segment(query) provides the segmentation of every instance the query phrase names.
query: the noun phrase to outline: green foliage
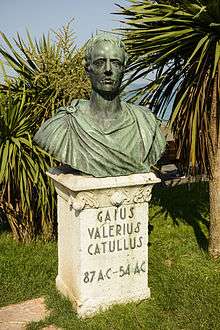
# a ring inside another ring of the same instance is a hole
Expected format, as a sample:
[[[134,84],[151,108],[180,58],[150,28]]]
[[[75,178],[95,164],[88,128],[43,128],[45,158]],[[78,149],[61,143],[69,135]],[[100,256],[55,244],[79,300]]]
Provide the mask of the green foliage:
[[[4,84],[0,84],[0,89],[4,92],[9,89],[14,93],[22,93],[24,85],[26,89],[26,93],[35,101],[35,108],[43,108],[45,112],[41,114],[40,122],[44,119],[51,116],[54,110],[61,106],[70,104],[73,99],[80,98],[88,99],[90,91],[90,83],[88,79],[82,63],[83,57],[83,49],[78,49],[75,47],[73,33],[70,27],[71,21],[57,32],[54,32],[57,41],[53,42],[50,32],[47,36],[43,35],[39,42],[33,40],[27,31],[27,39],[26,43],[17,33],[17,37],[14,41],[18,50],[16,50],[4,34],[0,33],[3,41],[7,47],[7,51],[4,47],[0,46],[0,53],[8,66],[15,71],[16,76],[13,79],[6,75]],[[3,71],[6,71],[3,64]]]
[[[162,117],[166,114],[168,104],[174,99],[170,121],[172,129],[178,142],[178,157],[195,172],[195,168],[204,173],[210,170],[208,151],[211,144],[214,151],[217,147],[216,141],[210,134],[210,122],[217,128],[219,124],[220,92],[220,0],[198,1],[165,1],[130,0],[131,6],[126,8],[120,7],[120,14],[125,16],[123,21],[127,26],[121,29],[128,51],[135,59],[129,70],[133,72],[132,81],[154,72],[155,76],[152,80],[147,82],[145,87],[138,90],[135,97],[142,105],[150,104],[156,114]],[[212,110],[216,113],[211,117]]]
[[[52,165],[52,161],[49,155],[32,143],[32,137],[34,133],[39,112],[35,111],[34,105],[28,97],[24,87],[22,100],[19,94],[17,99],[9,92],[4,95],[0,95],[1,99],[0,110],[1,125],[0,130],[0,188],[1,192],[0,205],[6,214],[15,238],[18,240],[29,241],[34,238],[37,232],[42,232],[45,239],[50,239],[53,237],[55,213],[55,195],[53,186],[50,180],[46,176],[47,168]]]
[[[0,206],[5,211],[16,240],[29,241],[35,237],[37,233],[42,233],[45,239],[50,239],[54,237],[55,224],[56,198],[52,183],[45,174],[48,168],[57,163],[50,156],[36,145],[32,140],[35,133],[44,120],[51,116],[56,109],[63,105],[68,105],[74,98],[89,98],[90,84],[82,64],[83,54],[83,49],[75,49],[73,34],[70,28],[70,22],[55,34],[57,42],[53,42],[50,33],[47,37],[43,36],[39,42],[33,40],[27,31],[27,39],[25,43],[18,34],[15,40],[15,48],[4,34],[0,33],[2,44],[0,45],[1,65],[4,80],[0,85]],[[7,74],[6,65],[16,73],[13,77]],[[2,47],[3,41],[6,47]]]

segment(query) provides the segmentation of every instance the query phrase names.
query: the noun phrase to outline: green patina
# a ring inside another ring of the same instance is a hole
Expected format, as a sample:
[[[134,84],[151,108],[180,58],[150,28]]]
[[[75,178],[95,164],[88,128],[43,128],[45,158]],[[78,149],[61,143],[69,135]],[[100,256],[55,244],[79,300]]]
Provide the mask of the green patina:
[[[111,36],[104,34],[95,37],[89,41],[86,52],[85,67],[92,84],[92,91],[90,100],[74,100],[70,106],[66,107],[60,108],[55,116],[48,120],[41,126],[34,139],[41,147],[62,162],[83,173],[99,177],[127,175],[134,173],[150,172],[150,166],[157,162],[164,150],[165,146],[165,140],[160,131],[159,123],[151,112],[147,109],[143,107],[126,103],[121,101],[119,96],[120,92],[120,87],[124,72],[126,57],[125,51],[121,42]]]

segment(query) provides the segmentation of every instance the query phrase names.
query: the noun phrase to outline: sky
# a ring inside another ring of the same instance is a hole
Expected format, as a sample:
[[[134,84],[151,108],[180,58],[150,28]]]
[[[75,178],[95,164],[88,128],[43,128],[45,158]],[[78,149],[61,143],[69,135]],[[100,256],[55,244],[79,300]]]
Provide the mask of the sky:
[[[110,31],[123,26],[126,26],[118,21],[124,17],[121,15],[114,15],[113,12],[119,11],[119,8],[114,4],[116,3],[127,8],[132,3],[128,0],[0,0],[0,31],[4,32],[11,42],[13,37],[16,37],[17,31],[24,40],[25,38],[27,28],[33,38],[39,39],[43,34],[47,34],[51,29],[56,31],[59,29],[73,18],[74,18],[74,22],[72,26],[75,36],[76,45],[80,47],[98,30]],[[141,79],[131,87],[139,86],[147,82]],[[3,79],[0,72],[0,81]]]
[[[115,3],[128,6],[129,2],[126,0],[0,0],[0,31],[4,32],[11,41],[13,37],[15,37],[17,31],[24,39],[26,34],[26,29],[28,29],[33,37],[38,39],[43,33],[47,34],[50,29],[57,30],[67,23],[70,19],[74,18],[74,22],[72,26],[76,36],[76,42],[77,46],[81,46],[98,30],[105,30],[110,31],[114,28],[120,27],[121,24],[118,21],[122,16],[110,14],[118,10]]]

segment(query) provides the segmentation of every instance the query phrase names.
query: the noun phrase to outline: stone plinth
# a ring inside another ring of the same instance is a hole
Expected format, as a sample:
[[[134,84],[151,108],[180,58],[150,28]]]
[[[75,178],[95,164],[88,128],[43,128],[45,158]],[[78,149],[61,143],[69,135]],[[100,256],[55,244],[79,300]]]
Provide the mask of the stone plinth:
[[[57,169],[47,174],[53,179],[58,195],[58,255],[59,263],[56,283],[58,290],[71,300],[80,317],[85,317],[93,315],[98,311],[117,303],[124,303],[146,299],[151,295],[148,286],[148,204],[151,197],[151,191],[154,184],[160,181],[153,173],[139,174],[133,174],[128,176],[100,178],[63,173],[62,170]]]

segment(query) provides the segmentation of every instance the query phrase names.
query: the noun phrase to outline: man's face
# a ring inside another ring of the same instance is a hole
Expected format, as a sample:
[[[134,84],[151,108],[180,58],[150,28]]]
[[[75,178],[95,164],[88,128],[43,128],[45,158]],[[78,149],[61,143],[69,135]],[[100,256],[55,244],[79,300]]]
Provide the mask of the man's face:
[[[90,78],[92,84],[92,88],[97,92],[100,92],[108,94],[114,94],[118,92],[120,87],[123,76],[124,71],[124,67],[125,55],[123,50],[117,46],[109,42],[103,42],[98,45],[91,53],[91,61],[89,66],[87,72]]]

